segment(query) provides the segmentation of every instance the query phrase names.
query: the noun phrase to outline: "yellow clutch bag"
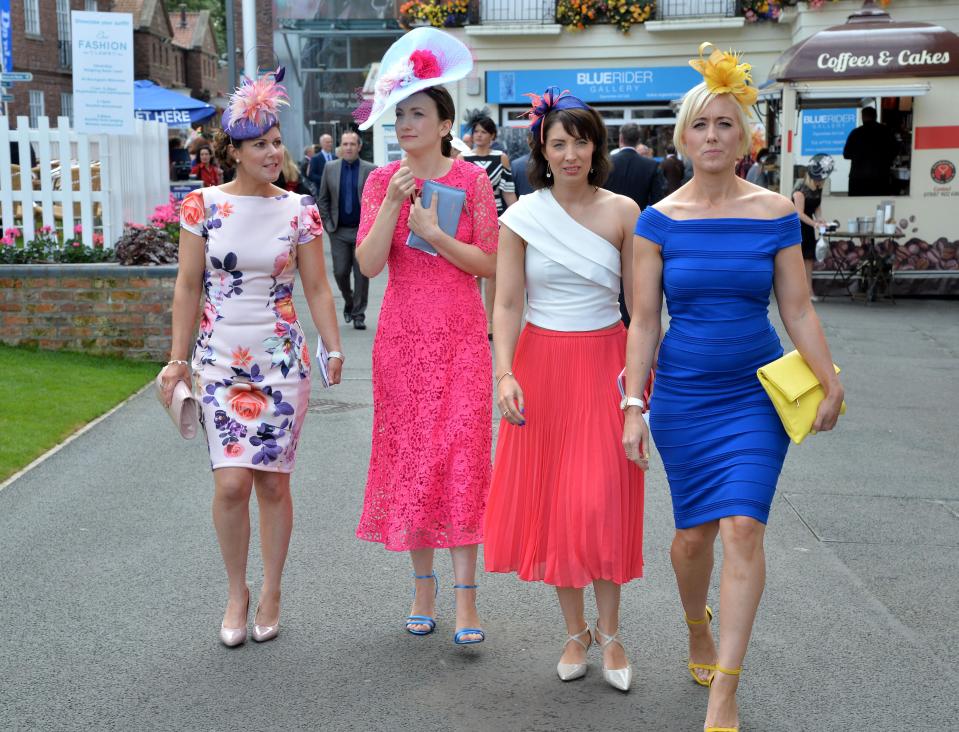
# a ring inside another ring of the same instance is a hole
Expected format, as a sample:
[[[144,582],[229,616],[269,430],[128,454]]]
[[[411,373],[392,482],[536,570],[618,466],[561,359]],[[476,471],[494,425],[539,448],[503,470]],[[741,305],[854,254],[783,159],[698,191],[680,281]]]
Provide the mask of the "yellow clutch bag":
[[[759,381],[770,398],[779,416],[788,435],[796,444],[800,444],[811,431],[819,406],[825,395],[823,389],[818,380],[798,351],[794,350],[780,358],[758,369],[757,374]],[[844,401],[840,409],[840,414],[846,413],[846,406]],[[834,365],[836,373],[840,372],[839,367]]]

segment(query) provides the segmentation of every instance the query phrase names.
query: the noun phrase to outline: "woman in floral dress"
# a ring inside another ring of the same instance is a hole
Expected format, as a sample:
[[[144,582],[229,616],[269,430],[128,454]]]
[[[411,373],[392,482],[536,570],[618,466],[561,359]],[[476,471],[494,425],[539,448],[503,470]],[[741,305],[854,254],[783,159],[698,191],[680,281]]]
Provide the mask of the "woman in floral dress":
[[[229,597],[220,632],[221,642],[230,647],[246,640],[250,593],[245,581],[250,531],[249,498],[255,487],[259,508],[264,577],[253,627],[253,640],[264,641],[277,635],[280,609],[280,582],[292,528],[292,505],[289,486],[299,436],[308,405],[310,389],[310,350],[292,300],[295,273],[299,271],[314,322],[330,352],[330,381],[338,383],[343,362],[332,294],[325,274],[321,219],[312,198],[290,193],[273,185],[280,172],[284,150],[276,117],[276,106],[283,101],[282,72],[242,85],[223,117],[223,132],[218,133],[217,150],[235,162],[238,175],[230,184],[194,191],[182,202],[179,270],[174,295],[172,356],[161,377],[169,394],[178,380],[190,381],[187,359],[202,290],[204,302],[192,360],[194,389],[200,399],[214,480],[213,518],[229,581]]]
[[[396,103],[396,132],[406,157],[371,173],[364,189],[356,255],[362,272],[372,278],[389,265],[389,277],[373,349],[374,418],[371,457],[363,511],[356,534],[361,539],[381,543],[390,551],[410,551],[415,580],[414,600],[405,628],[414,635],[427,635],[435,629],[434,610],[438,584],[433,569],[434,550],[448,547],[452,555],[457,618],[453,641],[458,644],[479,643],[484,639],[476,609],[474,577],[491,471],[491,364],[483,306],[474,276],[491,276],[495,267],[498,233],[493,190],[483,170],[469,163],[450,159],[454,105],[448,92],[438,84],[464,77],[473,64],[468,50],[452,37],[431,28],[419,28],[405,35],[386,53],[372,114],[359,128],[367,128],[384,109]],[[429,179],[466,192],[454,237],[438,227],[436,207],[426,208],[415,195]],[[411,230],[433,245],[435,256],[406,245]]]

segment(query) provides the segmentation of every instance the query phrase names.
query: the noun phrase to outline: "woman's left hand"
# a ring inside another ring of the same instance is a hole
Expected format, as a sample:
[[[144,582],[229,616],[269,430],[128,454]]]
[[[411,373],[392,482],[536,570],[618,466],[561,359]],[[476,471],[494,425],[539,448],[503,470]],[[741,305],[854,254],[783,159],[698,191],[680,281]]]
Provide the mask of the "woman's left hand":
[[[817,415],[812,427],[813,432],[820,432],[832,430],[837,423],[844,396],[844,389],[838,385],[835,389],[831,390],[820,404],[818,410]]]
[[[418,236],[431,243],[435,242],[439,231],[438,218],[438,196],[434,194],[429,208],[423,207],[421,197],[417,196],[411,206],[408,221],[409,229]]]
[[[328,362],[328,371],[329,381],[331,385],[341,383],[341,377],[343,366],[343,362],[339,358],[331,357]]]

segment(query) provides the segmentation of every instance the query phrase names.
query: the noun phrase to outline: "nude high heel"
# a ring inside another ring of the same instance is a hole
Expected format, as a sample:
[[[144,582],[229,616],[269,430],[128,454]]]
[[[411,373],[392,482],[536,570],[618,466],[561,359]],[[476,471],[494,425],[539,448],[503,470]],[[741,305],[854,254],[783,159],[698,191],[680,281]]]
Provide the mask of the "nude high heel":
[[[278,635],[279,623],[279,614],[277,617],[276,623],[271,625],[261,625],[256,622],[260,606],[259,601],[254,614],[254,620],[252,634],[253,640],[257,642],[265,642],[274,638]]]
[[[573,664],[567,664],[561,662],[557,664],[557,672],[559,677],[562,681],[566,682],[581,678],[586,675],[587,667],[587,663]],[[574,635],[569,635],[563,647],[564,649],[571,642],[577,643],[588,651],[589,647],[592,643],[592,635],[588,623],[584,630]],[[588,639],[585,643],[581,638],[584,634],[588,634]]]
[[[603,667],[603,672],[604,678],[608,684],[621,691],[625,692],[629,690],[631,686],[632,674],[631,664],[622,669],[611,669],[607,668],[604,660]],[[610,644],[615,642],[625,650],[625,649],[618,637],[618,632],[612,635],[608,635],[600,630],[597,622],[594,627],[596,633],[598,637],[598,645],[604,650]]]
[[[247,625],[245,621],[243,628],[226,628],[221,622],[221,627],[219,633],[219,639],[226,647],[234,647],[240,645],[246,641],[247,637]],[[250,600],[249,589],[247,589],[247,595],[246,608],[243,616],[248,620],[249,600]]]

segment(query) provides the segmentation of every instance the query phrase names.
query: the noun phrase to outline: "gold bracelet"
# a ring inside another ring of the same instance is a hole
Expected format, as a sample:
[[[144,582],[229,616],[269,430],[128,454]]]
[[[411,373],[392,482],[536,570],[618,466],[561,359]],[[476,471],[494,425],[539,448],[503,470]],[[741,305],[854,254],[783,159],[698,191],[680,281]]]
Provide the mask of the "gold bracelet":
[[[497,379],[496,383],[496,387],[498,387],[500,382],[506,377],[509,376],[513,376],[513,372],[509,371],[507,372],[506,372]]]

